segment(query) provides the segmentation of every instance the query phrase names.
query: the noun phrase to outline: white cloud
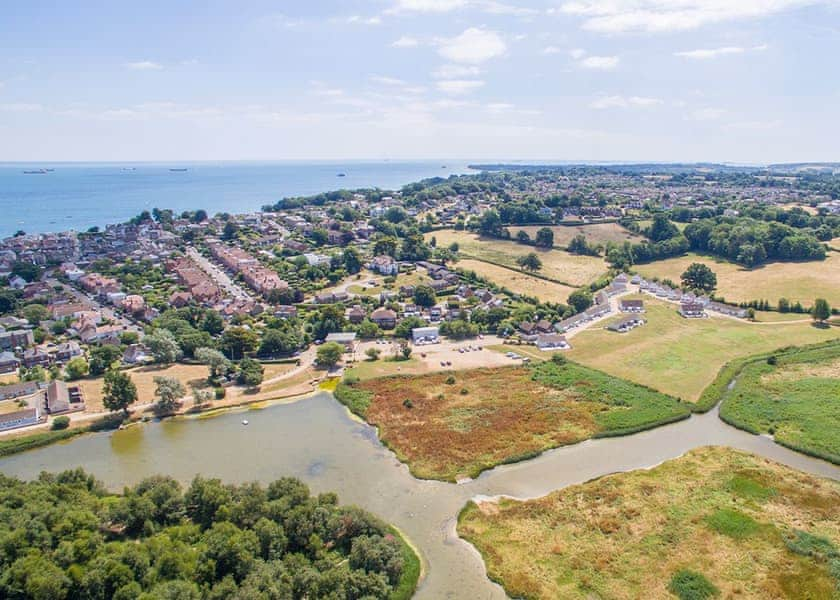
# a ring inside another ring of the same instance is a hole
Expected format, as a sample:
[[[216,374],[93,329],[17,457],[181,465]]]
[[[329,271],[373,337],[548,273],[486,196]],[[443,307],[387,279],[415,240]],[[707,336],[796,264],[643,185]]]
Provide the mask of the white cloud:
[[[419,41],[415,38],[410,36],[402,36],[394,41],[391,45],[397,48],[408,48],[415,47],[419,45]]]
[[[762,51],[767,49],[767,44],[756,46],[751,48],[747,48],[736,46],[730,46],[706,49],[698,49],[687,51],[674,52],[675,56],[698,60],[702,60],[711,59],[727,55],[742,54],[749,51]]]
[[[484,86],[485,82],[481,80],[442,80],[436,83],[436,87],[443,93],[455,95],[463,95],[474,91],[483,86]]]
[[[689,116],[691,119],[699,121],[713,121],[721,118],[725,113],[724,109],[714,108],[703,108],[692,111]]]
[[[829,0],[574,0],[564,2],[556,12],[582,17],[584,29],[602,33],[615,33],[636,31],[647,32],[669,32],[690,30],[706,25],[729,21],[761,18],[795,8],[825,3]]]
[[[481,71],[478,67],[474,66],[451,64],[442,65],[432,73],[432,77],[436,79],[460,79],[478,76],[481,72]]]
[[[611,70],[616,68],[621,60],[616,56],[588,56],[578,61],[578,65],[586,69],[605,70]]]
[[[347,18],[347,22],[353,24],[374,25],[378,25],[382,23],[382,18],[379,16],[363,17],[358,15],[354,15]]]
[[[591,103],[590,107],[596,109],[625,108],[647,108],[664,104],[663,100],[657,98],[636,96],[626,97],[618,95],[612,96],[603,96],[598,98]]]
[[[371,81],[384,85],[393,86],[402,86],[406,85],[406,82],[400,79],[385,76],[373,75],[369,77]]]
[[[138,61],[126,63],[126,67],[132,70],[159,70],[163,69],[163,65],[156,62],[145,60],[141,60],[143,61]]]
[[[7,112],[37,112],[43,110],[43,106],[35,103],[8,103],[4,104],[0,104],[0,111]]]
[[[393,10],[397,11],[414,12],[423,12],[440,13],[449,12],[467,6],[467,0],[397,0]]]
[[[502,37],[495,31],[472,27],[467,29],[459,35],[452,38],[440,40],[438,51],[440,55],[449,60],[456,63],[478,64],[502,55],[506,52],[507,46]]]
[[[554,46],[548,46],[543,49],[543,54],[549,55],[558,54],[561,52],[561,48]]]

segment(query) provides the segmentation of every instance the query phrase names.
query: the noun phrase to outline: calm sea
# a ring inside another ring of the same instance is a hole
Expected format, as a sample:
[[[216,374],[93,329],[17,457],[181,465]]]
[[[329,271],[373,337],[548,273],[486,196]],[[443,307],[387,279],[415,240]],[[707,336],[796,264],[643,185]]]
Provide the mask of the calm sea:
[[[212,214],[219,212],[241,213],[257,210],[284,197],[307,195],[343,188],[353,189],[371,187],[394,189],[421,179],[469,172],[466,162],[308,162],[246,163],[242,162],[161,164],[143,163],[0,163],[0,238],[21,230],[30,233],[71,230],[84,231],[90,227],[125,221],[143,210],[170,208],[179,213],[185,210],[203,209]],[[53,169],[45,174],[24,174],[24,170]],[[188,169],[176,172],[169,169]]]

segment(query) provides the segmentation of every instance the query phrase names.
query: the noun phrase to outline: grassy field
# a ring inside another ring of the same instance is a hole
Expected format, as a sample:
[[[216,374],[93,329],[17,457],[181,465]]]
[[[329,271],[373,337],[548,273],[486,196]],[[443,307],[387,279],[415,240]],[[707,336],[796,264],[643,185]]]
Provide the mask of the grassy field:
[[[613,475],[558,491],[538,500],[469,503],[459,517],[458,534],[476,546],[484,558],[490,578],[502,584],[510,597],[534,599],[610,598],[619,600],[641,598],[677,598],[684,600],[712,598],[837,599],[840,581],[840,483],[813,477],[749,454],[723,448],[701,448],[655,468]]]
[[[557,281],[573,286],[580,286],[589,284],[607,271],[607,265],[602,258],[573,255],[561,250],[551,250],[541,249],[511,241],[483,238],[473,233],[450,230],[441,230],[426,234],[426,240],[435,237],[439,247],[447,246],[454,242],[458,242],[462,255],[466,258],[470,257],[503,265],[517,268],[516,258],[536,251],[543,263],[540,273]]]
[[[826,298],[832,306],[840,306],[840,253],[830,251],[825,261],[773,263],[751,270],[729,262],[692,254],[633,267],[643,276],[665,278],[678,282],[681,275],[691,263],[698,262],[708,265],[717,275],[718,287],[716,294],[724,297],[729,301],[738,302],[765,299],[775,305],[780,297],[785,297],[793,301],[799,301],[806,306],[811,306],[816,297]]]
[[[535,297],[544,302],[556,302],[565,303],[570,295],[576,288],[548,281],[493,264],[471,259],[464,259],[455,264],[455,268],[460,269],[470,270],[498,285],[506,288],[514,293]]]
[[[157,401],[154,394],[156,388],[154,377],[176,377],[186,388],[197,387],[207,387],[208,367],[202,365],[180,364],[174,364],[167,366],[153,365],[131,369],[127,371],[137,388],[138,402],[144,404]],[[74,383],[81,387],[85,397],[86,412],[102,412],[106,410],[103,404],[103,392],[104,378],[100,377],[84,379]],[[267,380],[282,374],[292,369],[294,365],[278,363],[263,364],[264,370],[264,379]],[[234,395],[241,391],[237,388],[232,388],[228,392]],[[284,382],[284,387],[289,382]]]
[[[547,362],[531,367],[507,367],[410,376],[389,377],[339,385],[335,397],[379,429],[380,437],[418,477],[453,481],[460,477],[474,477],[484,470],[499,464],[528,458],[550,448],[578,442],[596,436],[624,434],[685,418],[689,411],[673,398],[573,363],[562,365]]]
[[[840,328],[818,329],[809,322],[783,322],[768,324],[753,324],[728,318],[684,319],[677,314],[676,305],[655,300],[648,296],[639,296],[645,300],[647,324],[624,334],[617,334],[598,327],[582,331],[574,336],[568,356],[581,363],[631,381],[652,387],[690,402],[696,401],[705,387],[712,383],[722,366],[735,358],[772,350],[793,344],[802,345],[840,338]]]
[[[584,235],[589,243],[605,245],[609,242],[621,243],[628,241],[635,243],[641,242],[644,238],[626,229],[617,223],[600,223],[596,224],[569,226],[554,226],[548,227],[554,232],[554,246],[565,248],[576,235]],[[543,226],[511,226],[509,229],[512,236],[516,237],[518,231],[525,231],[534,240],[537,232]]]
[[[731,424],[755,433],[771,433],[779,443],[840,464],[840,342],[826,347],[783,353],[775,356],[776,365],[768,364],[767,360],[753,362],[745,366],[737,378],[735,386],[724,394],[721,417]]]

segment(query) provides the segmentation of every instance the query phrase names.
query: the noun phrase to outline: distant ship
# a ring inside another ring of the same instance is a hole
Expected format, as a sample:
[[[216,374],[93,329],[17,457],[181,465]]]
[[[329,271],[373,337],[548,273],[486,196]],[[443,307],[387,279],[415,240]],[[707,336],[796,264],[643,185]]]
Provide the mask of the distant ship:
[[[174,172],[185,172],[189,170],[186,168],[170,168],[169,171]]]
[[[26,174],[46,174],[48,171],[45,169],[38,169],[36,170],[24,170],[23,173]]]
[[[338,172],[337,177],[346,177],[346,174],[344,173],[339,173]]]

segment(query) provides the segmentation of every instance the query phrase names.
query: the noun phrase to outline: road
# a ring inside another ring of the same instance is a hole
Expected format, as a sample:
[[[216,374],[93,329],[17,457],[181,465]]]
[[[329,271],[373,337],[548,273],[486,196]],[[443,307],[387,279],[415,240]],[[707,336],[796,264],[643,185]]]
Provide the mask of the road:
[[[187,256],[193,260],[211,279],[215,283],[221,288],[230,296],[236,299],[245,301],[254,300],[253,296],[240,286],[233,281],[224,270],[203,256],[195,249],[195,248],[191,247],[186,250]]]

